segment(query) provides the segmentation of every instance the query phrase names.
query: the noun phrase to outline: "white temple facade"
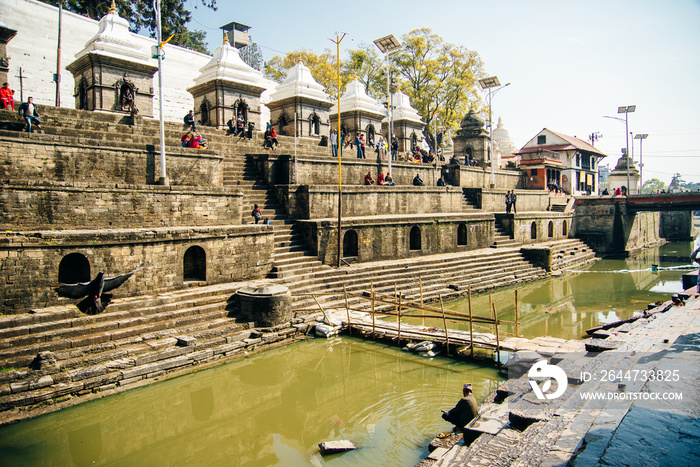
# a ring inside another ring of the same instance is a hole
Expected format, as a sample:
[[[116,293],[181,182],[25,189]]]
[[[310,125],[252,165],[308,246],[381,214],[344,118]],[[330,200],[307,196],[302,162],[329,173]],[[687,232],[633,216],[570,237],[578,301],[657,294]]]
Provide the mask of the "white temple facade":
[[[132,112],[131,106],[125,107],[123,97],[130,92],[134,99],[134,108],[139,110],[143,116],[152,116],[154,90],[152,85],[153,75],[158,69],[152,61],[148,50],[133,38],[127,21],[119,16],[113,2],[109,13],[100,19],[98,31],[76,55],[76,59],[65,68],[73,74],[75,85],[75,106],[80,109],[125,112]]]
[[[339,102],[332,106],[330,113],[331,119],[331,129],[337,129],[338,121],[338,108],[340,108],[340,129],[339,134],[353,135],[358,134],[362,134],[369,145],[375,144],[377,133],[381,131],[381,123],[386,115],[385,109],[375,100],[367,95],[364,85],[355,78],[347,85],[345,93],[340,98]]]
[[[243,118],[247,128],[260,129],[263,123],[261,119],[261,95],[264,90],[262,73],[246,64],[241,58],[238,50],[229,44],[228,37],[224,36],[223,44],[215,50],[211,59],[205,66],[200,69],[200,74],[195,80],[195,85],[188,89],[194,99],[195,119],[203,125],[223,128],[230,119],[236,120],[239,113]]]
[[[423,131],[425,124],[416,110],[411,106],[409,97],[399,90],[392,95],[393,117],[393,135],[396,137],[399,144],[399,151],[402,152],[410,151],[413,146],[419,146],[423,139]],[[385,135],[389,135],[389,118],[387,117],[382,122],[382,130]]]
[[[305,137],[319,138],[330,133],[330,110],[333,104],[323,87],[315,81],[309,68],[300,61],[289,70],[286,78],[270,95],[270,101],[266,104],[270,110],[270,121],[279,135],[295,135]],[[296,129],[293,127],[296,120]]]

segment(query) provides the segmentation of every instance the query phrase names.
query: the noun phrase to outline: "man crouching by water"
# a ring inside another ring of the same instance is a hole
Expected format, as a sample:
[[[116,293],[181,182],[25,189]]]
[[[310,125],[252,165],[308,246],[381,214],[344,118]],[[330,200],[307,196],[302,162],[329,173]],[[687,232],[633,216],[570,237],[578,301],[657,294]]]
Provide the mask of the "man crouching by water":
[[[442,410],[442,418],[447,421],[455,425],[452,431],[460,431],[473,419],[478,415],[478,404],[472,392],[472,386],[469,382],[463,385],[463,398],[449,411]]]

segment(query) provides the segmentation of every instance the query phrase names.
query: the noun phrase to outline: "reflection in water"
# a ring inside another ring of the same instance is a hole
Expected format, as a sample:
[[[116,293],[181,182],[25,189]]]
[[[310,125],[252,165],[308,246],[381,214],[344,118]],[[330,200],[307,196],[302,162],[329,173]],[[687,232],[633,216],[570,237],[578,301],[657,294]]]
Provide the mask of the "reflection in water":
[[[86,426],[79,429],[68,432],[68,442],[73,463],[76,467],[91,466],[96,464],[100,458],[102,450],[102,442],[101,425],[99,423]]]
[[[0,429],[0,465],[237,465],[243,466],[374,465],[415,465],[427,452],[427,444],[437,432],[450,430],[451,425],[440,418],[440,410],[452,407],[460,397],[463,382],[473,382],[477,399],[482,399],[497,386],[499,379],[496,369],[445,359],[426,359],[386,345],[346,338],[307,340],[265,352],[221,366],[83,404],[61,411]],[[335,439],[351,439],[363,446],[354,452],[320,458],[317,443]]]
[[[519,335],[530,338],[546,335],[569,339],[579,338],[585,335],[586,329],[627,318],[644,311],[649,303],[668,300],[670,294],[682,291],[680,279],[684,269],[651,271],[651,265],[656,264],[663,268],[690,264],[689,256],[693,249],[693,242],[675,242],[642,252],[637,256],[623,260],[601,260],[584,269],[589,272],[574,273],[566,272],[559,276],[502,290],[490,294],[498,314],[504,320],[514,320],[515,289],[518,293]],[[472,297],[472,308],[475,315],[488,316],[489,304],[488,293]],[[465,298],[445,304],[447,308],[468,314],[468,303]],[[504,325],[500,330],[514,334],[514,326]],[[442,320],[435,320],[425,324],[442,328]],[[458,329],[469,329],[466,325],[452,323],[451,327]],[[421,320],[405,320],[413,324],[419,324]],[[474,331],[492,332],[489,328]],[[624,269],[627,273],[615,273]]]
[[[193,418],[198,421],[205,421],[211,418],[214,410],[214,401],[213,392],[211,387],[207,387],[202,389],[194,391],[190,391],[190,399]]]

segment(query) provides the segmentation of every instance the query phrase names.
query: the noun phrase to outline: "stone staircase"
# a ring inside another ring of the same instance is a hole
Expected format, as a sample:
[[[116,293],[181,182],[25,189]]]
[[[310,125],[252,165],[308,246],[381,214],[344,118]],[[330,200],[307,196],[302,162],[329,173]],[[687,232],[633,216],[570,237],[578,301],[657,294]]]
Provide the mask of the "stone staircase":
[[[344,292],[357,293],[370,290],[370,283],[376,292],[393,295],[395,286],[400,294],[410,299],[419,299],[422,287],[423,300],[428,301],[444,298],[454,298],[466,293],[470,284],[473,294],[546,277],[546,271],[526,261],[517,249],[504,249],[496,251],[489,249],[476,250],[470,252],[436,255],[386,262],[365,263],[343,268],[297,276],[283,282],[292,290],[295,310],[299,313],[319,310],[311,294],[319,294],[318,300],[325,306],[344,306]],[[355,298],[352,303],[363,302]]]
[[[275,246],[273,260],[273,267],[268,277],[273,278],[279,278],[330,268],[321,263],[308,247],[299,229],[276,200],[272,189],[260,179],[251,157],[242,156],[227,156],[225,160],[224,175],[224,186],[235,186],[243,191],[244,207],[244,222],[253,222],[252,217],[247,213],[252,211],[256,203],[261,210],[263,217],[268,217],[273,226]]]
[[[142,380],[156,379],[172,371],[186,371],[190,367],[252,351],[307,333],[311,327],[302,318],[271,328],[251,329],[252,324],[236,314],[232,296],[244,283],[203,287],[170,293],[114,300],[103,314],[91,316],[80,313],[74,305],[56,306],[27,313],[0,317],[0,418],[12,416],[6,412],[17,407],[62,403],[74,396],[83,396],[140,384]]]
[[[506,230],[502,225],[498,218],[497,220],[496,218],[494,226],[494,242],[491,246],[491,248],[510,248],[522,245],[521,243],[516,241],[510,237]]]
[[[157,119],[137,117],[133,119],[129,115],[103,112],[92,112],[46,106],[39,106],[42,122],[41,127],[31,134],[23,133],[24,123],[16,112],[0,110],[0,137],[26,139],[55,143],[78,144],[88,146],[142,150],[149,148],[158,152],[160,148],[159,123]],[[204,154],[247,154],[264,152],[262,134],[254,131],[252,139],[240,138],[227,134],[227,130],[198,126],[197,131],[210,144],[208,149],[182,148],[180,138],[187,130],[183,124],[172,122],[164,122],[166,151],[170,153],[193,152]],[[330,156],[330,148],[318,146],[318,141],[313,139],[297,138],[297,150],[306,155],[317,156]],[[280,147],[275,150],[285,153],[294,153],[294,137],[279,136]]]
[[[478,201],[476,198],[477,196],[476,192],[472,190],[463,190],[462,209],[467,212],[476,210],[480,209]]]
[[[542,246],[551,247],[553,251],[552,266],[552,271],[559,271],[568,269],[574,266],[578,266],[596,260],[595,252],[587,245],[582,241],[578,239],[565,239],[559,241],[542,243]]]

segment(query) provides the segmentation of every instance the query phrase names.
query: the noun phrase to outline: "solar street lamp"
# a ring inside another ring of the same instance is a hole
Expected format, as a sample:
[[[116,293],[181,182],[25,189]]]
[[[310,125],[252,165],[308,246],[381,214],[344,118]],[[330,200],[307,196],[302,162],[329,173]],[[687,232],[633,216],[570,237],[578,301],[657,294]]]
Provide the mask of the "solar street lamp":
[[[488,100],[489,110],[488,114],[489,118],[489,133],[490,137],[489,146],[489,157],[491,165],[491,186],[495,188],[495,170],[492,128],[492,99],[496,92],[511,84],[510,82],[502,86],[497,76],[492,76],[478,80],[482,88],[483,89],[488,89]],[[499,88],[494,90],[493,88]]]
[[[642,152],[642,141],[648,137],[648,134],[636,134],[633,139],[639,139],[640,145],[639,157],[640,159],[640,189],[643,183],[643,173]]]
[[[388,172],[392,171],[391,164],[392,160],[391,145],[393,141],[393,102],[392,95],[390,91],[390,53],[397,50],[402,46],[393,34],[374,40],[374,43],[385,56],[387,69],[387,106],[388,128],[388,136],[387,143],[389,147],[388,164]]]

